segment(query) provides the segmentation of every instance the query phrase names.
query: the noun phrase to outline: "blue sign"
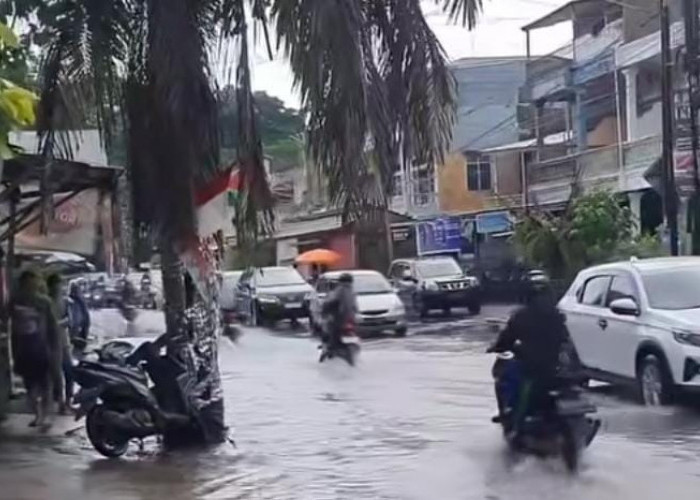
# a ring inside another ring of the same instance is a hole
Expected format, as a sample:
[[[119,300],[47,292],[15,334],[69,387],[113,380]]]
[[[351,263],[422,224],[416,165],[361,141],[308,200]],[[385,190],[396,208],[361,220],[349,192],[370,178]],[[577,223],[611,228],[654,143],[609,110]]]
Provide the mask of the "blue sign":
[[[476,229],[477,233],[482,234],[503,233],[512,231],[512,223],[510,215],[507,211],[503,211],[499,212],[495,212],[476,215]]]
[[[417,224],[418,242],[418,255],[454,253],[459,253],[462,246],[462,222],[460,218],[456,217],[445,217],[436,219],[429,221],[422,221]]]

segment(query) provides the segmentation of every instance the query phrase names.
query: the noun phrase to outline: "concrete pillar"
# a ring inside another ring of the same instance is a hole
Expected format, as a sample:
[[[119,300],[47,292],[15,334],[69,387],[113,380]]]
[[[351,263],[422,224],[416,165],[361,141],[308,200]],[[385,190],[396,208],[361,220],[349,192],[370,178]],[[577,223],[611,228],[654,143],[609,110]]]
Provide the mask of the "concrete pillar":
[[[637,235],[641,232],[641,203],[643,192],[641,191],[635,191],[627,193],[630,208],[635,226],[634,230],[634,234]]]
[[[626,128],[626,141],[631,141],[636,139],[638,135],[637,128],[637,83],[638,67],[630,67],[622,71],[625,78],[625,106]]]
[[[587,119],[585,107],[583,102],[585,95],[583,89],[576,90],[575,106],[576,124],[575,123],[576,131],[576,138],[577,152],[585,151],[587,147]]]

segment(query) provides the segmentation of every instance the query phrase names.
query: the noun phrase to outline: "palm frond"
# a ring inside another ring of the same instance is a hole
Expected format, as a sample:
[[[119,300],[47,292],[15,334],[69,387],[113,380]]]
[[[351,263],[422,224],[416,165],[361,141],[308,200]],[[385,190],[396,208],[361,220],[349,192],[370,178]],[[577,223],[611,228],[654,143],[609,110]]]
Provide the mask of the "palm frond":
[[[450,141],[454,112],[454,81],[446,65],[444,52],[426,22],[418,0],[370,0],[363,2],[348,0],[328,0],[323,2],[276,0],[272,7],[272,17],[276,24],[278,44],[283,48],[290,61],[296,84],[301,93],[303,106],[308,114],[308,146],[310,157],[323,168],[329,181],[331,201],[350,212],[386,206],[393,174],[402,163],[419,162],[432,164],[441,161]]]
[[[437,4],[442,2],[443,10],[449,14],[451,20],[458,22],[471,29],[475,26],[478,20],[478,16],[482,9],[483,4],[482,0],[435,0]]]

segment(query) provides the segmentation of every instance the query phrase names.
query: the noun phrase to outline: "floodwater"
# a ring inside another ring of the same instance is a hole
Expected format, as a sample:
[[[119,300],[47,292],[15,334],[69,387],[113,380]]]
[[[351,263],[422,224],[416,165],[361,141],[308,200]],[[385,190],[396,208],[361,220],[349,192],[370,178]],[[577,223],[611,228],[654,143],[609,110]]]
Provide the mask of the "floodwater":
[[[354,499],[459,500],[536,499],[540,500],[697,499],[700,489],[700,414],[685,408],[645,409],[613,394],[594,393],[604,424],[599,435],[585,455],[578,475],[568,475],[559,461],[513,456],[506,452],[498,428],[489,422],[494,410],[490,372],[491,358],[483,353],[491,334],[472,332],[364,342],[359,365],[354,369],[337,362],[318,365],[316,344],[311,339],[252,329],[245,332],[238,345],[222,342],[221,357],[228,422],[235,430],[236,447],[226,444],[213,450],[163,453],[151,441],[142,452],[134,448],[124,460],[104,460],[92,450],[82,433],[69,437],[0,442],[0,500],[152,500],[235,499],[317,500]]]

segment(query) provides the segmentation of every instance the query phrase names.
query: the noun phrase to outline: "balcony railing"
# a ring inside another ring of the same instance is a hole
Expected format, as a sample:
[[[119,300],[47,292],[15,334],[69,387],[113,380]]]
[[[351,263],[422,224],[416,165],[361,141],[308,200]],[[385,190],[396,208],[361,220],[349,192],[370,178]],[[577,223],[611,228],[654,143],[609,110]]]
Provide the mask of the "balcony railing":
[[[617,144],[532,164],[528,168],[529,172],[528,179],[529,190],[539,202],[546,203],[565,200],[569,196],[571,185],[576,184],[584,190],[601,189],[608,189],[625,191],[642,189],[649,187],[643,176],[648,167],[659,157],[661,149],[661,137],[650,137],[641,140],[623,144],[621,152]],[[622,166],[619,164],[622,156]]]

